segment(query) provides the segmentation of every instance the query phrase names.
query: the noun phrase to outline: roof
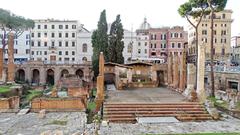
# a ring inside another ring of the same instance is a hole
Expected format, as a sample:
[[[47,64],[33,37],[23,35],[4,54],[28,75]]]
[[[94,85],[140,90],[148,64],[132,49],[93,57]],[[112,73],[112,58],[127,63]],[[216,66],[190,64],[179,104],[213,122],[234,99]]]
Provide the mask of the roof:
[[[117,66],[127,68],[132,68],[132,67],[121,64],[111,62],[107,62],[103,65],[110,66]]]
[[[141,65],[152,66],[152,64],[144,62],[136,61],[138,62],[128,63],[130,64],[126,64],[124,65],[130,66],[137,65]]]

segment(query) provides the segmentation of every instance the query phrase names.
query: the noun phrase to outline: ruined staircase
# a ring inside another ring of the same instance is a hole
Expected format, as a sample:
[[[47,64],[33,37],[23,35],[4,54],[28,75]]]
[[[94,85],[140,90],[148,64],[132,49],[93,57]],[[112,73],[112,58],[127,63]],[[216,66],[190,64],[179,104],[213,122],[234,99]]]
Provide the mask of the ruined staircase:
[[[136,118],[139,117],[174,117],[180,121],[184,122],[187,121],[201,121],[212,120],[212,116],[208,113],[203,105],[197,102],[183,102],[181,103],[104,103],[103,116],[104,119],[110,122],[121,123],[135,123],[137,122]]]

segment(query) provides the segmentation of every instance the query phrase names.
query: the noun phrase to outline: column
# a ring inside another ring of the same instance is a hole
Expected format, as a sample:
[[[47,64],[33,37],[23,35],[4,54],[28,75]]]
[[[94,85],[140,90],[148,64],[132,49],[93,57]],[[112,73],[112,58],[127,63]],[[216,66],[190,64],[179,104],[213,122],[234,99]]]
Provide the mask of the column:
[[[0,48],[0,82],[2,80],[3,74],[3,50],[4,49]]]
[[[205,49],[204,45],[199,45],[198,48],[198,59],[197,63],[198,61],[197,76],[197,91],[196,89],[198,100],[203,103],[204,103],[206,99],[206,96],[204,86],[204,81],[205,65]]]
[[[188,64],[187,65],[187,87],[184,92],[184,95],[188,97],[190,97],[191,92],[194,90],[195,79],[196,73],[196,68],[194,64],[190,63]]]
[[[181,91],[184,91],[186,84],[186,54],[184,50],[181,56],[181,60],[180,75],[180,82],[179,87]]]
[[[178,61],[178,55],[174,55],[173,59],[174,57],[173,62],[173,88],[177,89],[179,86],[179,70],[178,68],[179,64],[178,66],[179,62],[178,63],[179,59]]]
[[[168,67],[167,72],[168,70],[167,77],[168,82],[167,80],[168,83],[168,87],[169,86],[173,83],[172,79],[173,81],[173,76],[172,72],[173,74],[172,65],[173,57],[171,53],[169,53],[168,62]]]
[[[8,47],[8,82],[14,82],[15,69],[14,60],[14,34],[12,33],[9,34]]]

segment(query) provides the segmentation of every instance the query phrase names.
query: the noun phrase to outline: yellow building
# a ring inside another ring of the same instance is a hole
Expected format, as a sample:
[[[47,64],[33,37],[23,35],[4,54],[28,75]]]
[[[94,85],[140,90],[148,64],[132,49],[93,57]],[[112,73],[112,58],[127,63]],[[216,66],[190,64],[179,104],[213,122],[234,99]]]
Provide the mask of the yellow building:
[[[215,13],[214,22],[214,40],[213,38],[214,46],[214,51],[213,49],[214,56],[214,60],[219,61],[225,61],[229,59],[230,59],[231,49],[231,25],[233,21],[231,18],[232,12],[232,10],[226,10],[219,12]],[[199,45],[203,43],[206,47],[206,61],[211,59],[210,58],[210,53],[211,45],[210,47],[211,39],[211,19],[210,15],[204,15],[201,22],[199,25],[198,30],[198,36],[199,34],[198,41]],[[189,58],[193,61],[194,61],[194,57],[196,53],[195,48],[196,48],[195,35],[195,30],[191,25],[189,28],[189,36],[188,41],[189,45],[188,46]]]

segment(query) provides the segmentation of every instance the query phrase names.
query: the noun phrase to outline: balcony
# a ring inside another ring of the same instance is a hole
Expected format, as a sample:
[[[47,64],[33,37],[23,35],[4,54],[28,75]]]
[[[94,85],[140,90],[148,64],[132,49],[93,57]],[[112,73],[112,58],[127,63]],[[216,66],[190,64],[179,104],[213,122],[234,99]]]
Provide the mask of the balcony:
[[[57,50],[57,47],[53,46],[51,46],[50,45],[49,50]]]

